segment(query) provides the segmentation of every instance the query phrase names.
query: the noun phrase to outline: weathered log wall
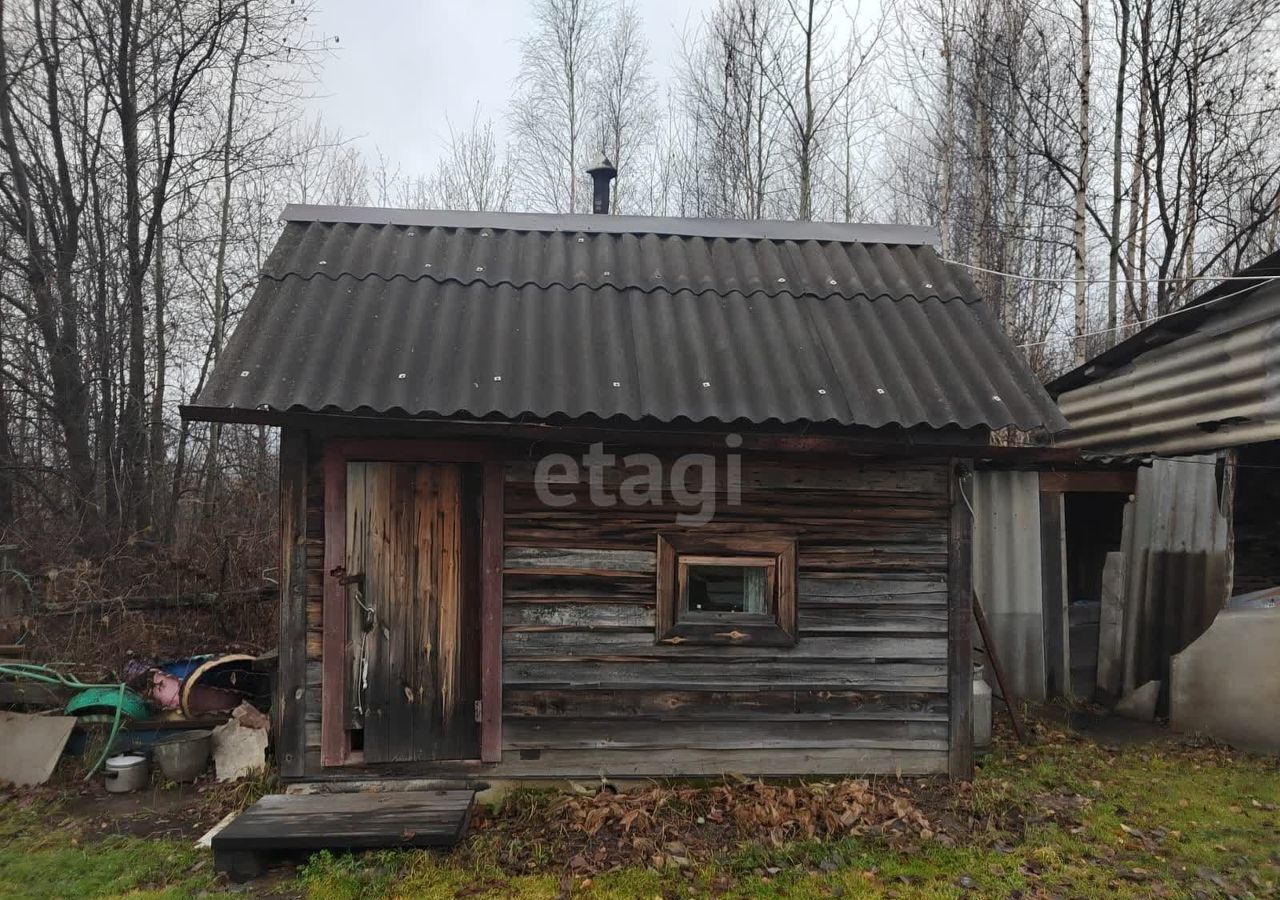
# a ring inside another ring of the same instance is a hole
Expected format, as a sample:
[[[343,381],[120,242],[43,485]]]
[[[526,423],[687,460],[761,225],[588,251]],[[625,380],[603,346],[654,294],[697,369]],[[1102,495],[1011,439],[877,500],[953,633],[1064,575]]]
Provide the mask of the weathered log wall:
[[[691,507],[678,503],[668,483],[652,504],[601,506],[591,500],[588,485],[557,478],[552,487],[563,507],[549,509],[539,496],[532,462],[507,466],[504,593],[504,748],[531,767],[541,755],[556,764],[570,753],[609,773],[651,756],[640,772],[682,771],[705,751],[757,753],[756,765],[771,771],[856,770],[863,764],[853,752],[846,761],[825,751],[883,751],[884,761],[897,756],[906,770],[944,768],[948,743],[947,666],[948,467],[944,464],[815,466],[748,460],[742,466],[740,502],[731,504],[729,486],[717,478],[715,517],[705,525],[683,528],[675,519]],[[654,643],[656,535],[673,532],[792,537],[798,540],[798,639],[793,647],[672,646]],[[618,484],[616,473],[608,473],[605,488]]]
[[[533,456],[513,452],[506,467],[504,549],[502,761],[488,766],[434,764],[431,772],[525,776],[713,775],[727,771],[787,774],[859,772],[946,772],[948,753],[948,556],[951,472],[947,461],[805,463],[787,459],[747,458],[743,464],[740,503],[731,506],[728,485],[717,483],[714,519],[698,528],[677,525],[677,513],[688,513],[664,483],[658,502],[639,506],[593,504],[586,484],[558,479],[554,492],[569,503],[551,509],[537,496]],[[683,530],[706,534],[794,536],[798,545],[798,639],[794,647],[667,646],[654,644],[656,534]],[[320,776],[319,747],[324,511],[320,440],[313,435],[307,448],[305,774]],[[624,473],[614,472],[604,482],[613,491]]]

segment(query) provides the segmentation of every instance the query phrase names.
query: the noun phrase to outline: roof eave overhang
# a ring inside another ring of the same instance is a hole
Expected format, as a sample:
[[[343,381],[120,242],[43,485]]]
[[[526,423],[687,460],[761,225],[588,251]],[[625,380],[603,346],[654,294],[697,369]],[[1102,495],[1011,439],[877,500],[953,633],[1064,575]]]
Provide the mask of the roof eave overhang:
[[[364,433],[376,430],[387,436],[433,435],[495,440],[530,441],[618,441],[622,436],[650,445],[695,448],[701,443],[722,442],[726,433],[741,434],[743,449],[756,452],[801,453],[830,456],[875,455],[937,459],[954,458],[1003,462],[1008,464],[1075,463],[1082,459],[1082,451],[1049,446],[998,446],[990,444],[988,428],[963,429],[838,427],[833,429],[802,423],[762,426],[749,423],[645,423],[516,421],[398,416],[341,412],[320,412],[210,407],[185,405],[179,408],[183,420],[320,429],[331,432],[354,428]]]

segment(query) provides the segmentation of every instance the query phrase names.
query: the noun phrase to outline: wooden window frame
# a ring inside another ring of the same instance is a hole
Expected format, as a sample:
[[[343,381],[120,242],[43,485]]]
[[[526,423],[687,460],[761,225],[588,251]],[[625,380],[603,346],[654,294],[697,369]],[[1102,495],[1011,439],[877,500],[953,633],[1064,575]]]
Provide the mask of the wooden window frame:
[[[471,762],[489,763],[501,761],[502,652],[503,502],[505,466],[498,446],[484,443],[407,439],[329,438],[323,450],[325,528],[321,698],[321,767],[363,764],[363,754],[352,749],[350,733],[344,728],[345,656],[349,629],[343,580],[346,556],[346,473],[348,462],[441,462],[479,464],[481,471],[480,571],[481,633],[481,683],[480,760]]]
[[[657,603],[655,640],[659,643],[734,646],[790,646],[796,643],[796,581],[797,555],[795,538],[781,537],[759,538],[664,533],[657,536]],[[687,596],[687,572],[690,565],[759,566],[770,571],[770,612],[763,614],[741,613],[722,614],[691,612],[684,608]]]

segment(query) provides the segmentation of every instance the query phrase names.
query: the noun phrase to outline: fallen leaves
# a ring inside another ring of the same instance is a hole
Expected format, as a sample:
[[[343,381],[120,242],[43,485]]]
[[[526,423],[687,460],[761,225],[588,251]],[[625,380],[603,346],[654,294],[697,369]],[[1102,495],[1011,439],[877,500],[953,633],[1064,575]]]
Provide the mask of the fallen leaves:
[[[620,793],[604,785],[593,793],[563,793],[538,806],[506,807],[496,814],[477,813],[474,830],[516,834],[532,830],[554,836],[565,846],[569,869],[577,874],[590,874],[641,863],[657,869],[687,869],[723,853],[724,848],[748,842],[763,842],[779,847],[796,840],[833,839],[857,834],[876,835],[900,845],[936,838],[939,830],[908,797],[860,779],[779,785],[759,780],[735,779],[704,787],[652,785]],[[527,868],[527,860],[507,859],[516,868]],[[508,841],[509,848],[530,846],[518,841]]]

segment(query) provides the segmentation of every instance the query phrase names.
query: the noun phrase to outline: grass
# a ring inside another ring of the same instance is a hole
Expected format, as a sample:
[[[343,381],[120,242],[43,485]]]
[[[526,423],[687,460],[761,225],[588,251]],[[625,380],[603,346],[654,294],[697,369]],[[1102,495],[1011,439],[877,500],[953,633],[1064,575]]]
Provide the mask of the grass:
[[[14,800],[0,806],[0,896],[22,898],[110,897],[151,898],[187,898],[211,889],[216,882],[207,852],[195,849],[190,842],[113,837],[103,839],[87,838],[79,824],[59,818],[56,807],[38,804],[23,808]]]
[[[482,833],[465,850],[451,855],[407,851],[353,855],[321,853],[267,890],[283,895],[328,898],[562,897],[567,896],[638,898],[721,895],[748,897],[918,896],[925,897],[1051,895],[1112,897],[1187,896],[1280,896],[1280,765],[1276,760],[1234,754],[1210,747],[1189,748],[1160,743],[1112,751],[1085,740],[1063,739],[1030,748],[1003,747],[985,760],[964,809],[1008,823],[1011,810],[1021,811],[1022,827],[980,833],[956,848],[930,841],[906,854],[874,840],[796,842],[779,847],[753,844],[725,848],[723,857],[688,871],[631,868],[591,878],[569,877],[553,853],[529,854],[535,868],[525,876],[503,871]],[[212,874],[208,854],[185,843],[131,838],[91,839],[76,822],[62,820],[55,805],[0,805],[0,896],[187,897],[229,889]],[[521,795],[518,803],[537,804],[537,796]],[[270,786],[266,783],[245,789],[251,795]]]

